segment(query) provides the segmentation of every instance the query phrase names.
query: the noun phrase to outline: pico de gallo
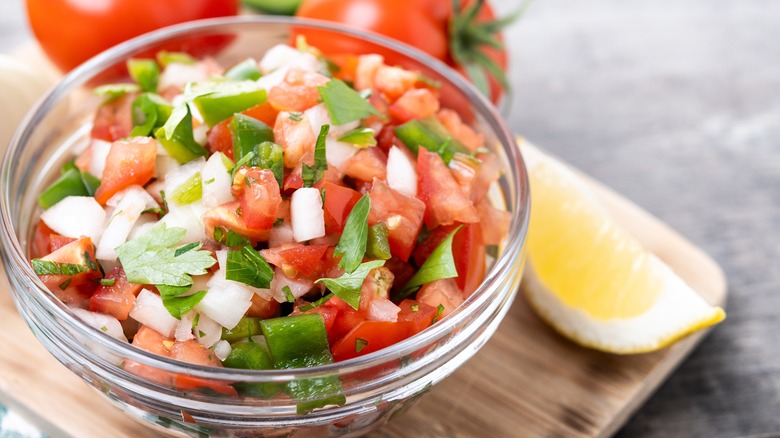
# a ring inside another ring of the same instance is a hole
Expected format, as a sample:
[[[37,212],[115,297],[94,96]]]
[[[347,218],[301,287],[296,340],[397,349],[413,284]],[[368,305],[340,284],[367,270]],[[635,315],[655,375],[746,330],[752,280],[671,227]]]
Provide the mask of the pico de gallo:
[[[197,60],[184,53],[159,53],[156,59],[133,59],[126,63],[131,82],[101,86],[94,91],[105,99],[96,112],[89,141],[38,199],[43,210],[31,244],[31,266],[51,292],[87,323],[115,338],[160,355],[200,365],[254,369],[297,368],[342,361],[380,350],[422,331],[448,315],[477,289],[485,274],[487,253],[505,237],[511,215],[488,202],[487,191],[500,175],[499,159],[486,147],[484,136],[465,123],[455,111],[440,107],[438,84],[414,71],[387,65],[380,55],[341,56],[335,62],[304,43],[274,46],[260,60],[248,59],[226,69],[211,59]],[[180,391],[206,387],[224,395],[244,394],[271,397],[283,390],[296,399],[306,400],[307,385],[286,388],[276,385],[230,386],[153,370],[128,360],[123,369]],[[299,405],[303,413],[321,405]]]

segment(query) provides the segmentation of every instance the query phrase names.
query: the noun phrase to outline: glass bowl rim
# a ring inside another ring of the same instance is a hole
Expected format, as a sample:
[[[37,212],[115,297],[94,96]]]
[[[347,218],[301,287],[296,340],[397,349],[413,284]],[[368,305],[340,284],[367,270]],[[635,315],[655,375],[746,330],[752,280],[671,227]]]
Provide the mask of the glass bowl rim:
[[[221,380],[263,381],[318,376],[327,374],[356,372],[412,353],[422,345],[432,344],[469,319],[474,309],[483,307],[498,291],[489,292],[491,287],[511,273],[513,259],[521,256],[529,221],[530,205],[530,194],[525,166],[514,136],[506,127],[496,108],[470,83],[444,63],[413,47],[378,34],[320,20],[302,19],[294,17],[246,16],[232,16],[186,22],[149,32],[101,52],[69,73],[31,108],[15,132],[5,153],[0,170],[0,182],[4,182],[0,205],[0,238],[3,242],[3,251],[10,261],[21,267],[28,283],[32,282],[45,297],[50,295],[41,281],[33,272],[11,225],[10,170],[15,157],[29,138],[37,121],[47,115],[51,108],[69,93],[86,83],[91,78],[135,52],[162,40],[185,36],[192,32],[216,30],[220,27],[255,26],[265,24],[298,26],[334,32],[365,40],[396,52],[432,69],[443,76],[465,95],[475,111],[481,114],[490,125],[509,160],[511,180],[515,186],[516,211],[512,213],[508,238],[502,251],[476,291],[461,305],[446,318],[423,331],[394,345],[366,355],[340,362],[307,368],[283,370],[245,370],[190,364],[157,355],[111,337],[87,324],[79,318],[63,303],[55,298],[50,299],[32,298],[43,303],[48,311],[78,328],[80,333],[114,354],[161,370]]]

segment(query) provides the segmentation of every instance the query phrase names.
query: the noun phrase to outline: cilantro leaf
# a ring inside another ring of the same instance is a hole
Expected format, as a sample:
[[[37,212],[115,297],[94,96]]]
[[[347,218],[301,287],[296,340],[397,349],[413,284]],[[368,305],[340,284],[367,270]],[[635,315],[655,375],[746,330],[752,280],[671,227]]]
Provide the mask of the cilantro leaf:
[[[347,218],[343,232],[335,249],[334,256],[342,255],[339,265],[348,273],[355,271],[362,261],[366,250],[368,235],[368,216],[371,204],[368,194],[364,194],[354,206]]]
[[[314,156],[314,166],[309,166],[305,163],[302,164],[302,178],[304,183],[304,187],[311,187],[323,178],[325,172],[328,168],[326,152],[326,139],[330,126],[326,124],[321,127],[321,128],[316,141]]]
[[[163,304],[172,316],[179,319],[201,301],[207,292],[205,289],[189,295],[183,296],[192,286],[176,286],[158,285],[157,288],[160,293]]]
[[[229,250],[227,255],[226,270],[226,279],[236,281],[258,288],[269,288],[274,272],[262,255],[249,245],[245,245],[238,250]]]
[[[452,243],[454,236],[462,227],[462,225],[451,232],[432,252],[417,272],[404,287],[395,299],[400,300],[409,296],[421,286],[430,282],[441,279],[454,278],[459,275],[455,266],[452,251]]]
[[[353,272],[344,274],[337,278],[320,278],[315,283],[323,283],[332,292],[347,303],[353,308],[357,310],[360,302],[360,294],[362,285],[365,279],[371,270],[385,264],[385,260],[377,260],[360,264]]]
[[[123,244],[116,248],[119,259],[125,271],[128,281],[133,283],[178,286],[192,285],[192,275],[203,275],[209,267],[213,266],[216,262],[209,251],[199,250],[200,244],[196,247],[186,251],[177,253],[177,249],[171,247],[182,239],[187,231],[183,228],[173,227],[167,228],[166,223],[156,226],[144,234]]]
[[[373,115],[383,117],[381,113],[378,111],[356,91],[342,81],[334,79],[327,82],[325,86],[319,86],[318,91],[328,111],[331,121],[336,125],[341,125]]]
[[[312,309],[320,306],[326,302],[335,295],[331,292],[330,292],[317,300],[305,305],[299,307],[300,312],[305,312]]]

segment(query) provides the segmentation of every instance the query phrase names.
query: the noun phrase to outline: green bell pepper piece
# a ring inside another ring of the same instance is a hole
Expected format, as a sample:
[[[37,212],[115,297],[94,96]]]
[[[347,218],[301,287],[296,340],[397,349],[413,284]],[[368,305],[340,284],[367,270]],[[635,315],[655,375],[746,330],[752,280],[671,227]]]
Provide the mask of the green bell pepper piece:
[[[333,359],[329,349],[327,334],[322,317],[318,314],[302,314],[265,320],[261,321],[261,327],[270,351],[276,369],[304,368],[333,363]],[[298,414],[306,414],[314,409],[330,405],[343,405],[346,401],[338,376],[294,380],[284,385],[285,393],[298,402],[297,409]]]
[[[159,68],[155,60],[149,59],[131,59],[127,61],[127,68],[130,75],[138,84],[143,91],[152,92],[156,92],[160,73]]]
[[[230,330],[223,328],[222,336],[221,338],[231,343],[260,334],[261,334],[260,322],[260,318],[244,317],[239,322],[234,328]]]
[[[248,341],[233,343],[231,352],[222,364],[226,367],[231,368],[259,370],[265,370],[274,369],[274,363],[266,347],[259,343]],[[280,384],[270,383],[236,383],[232,385],[242,395],[247,396],[267,398],[272,398],[282,390]],[[254,318],[244,318],[255,320]]]
[[[154,93],[143,93],[134,100],[131,108],[133,125],[134,126],[130,134],[131,137],[136,136],[148,136],[157,128],[161,127],[170,116],[173,110],[173,106],[171,105],[160,96]]]
[[[186,114],[181,121],[175,128],[170,138],[166,137],[164,125],[155,131],[155,136],[165,150],[174,158],[182,164],[193,160],[199,157],[208,155],[207,150],[194,140],[192,124],[192,117],[188,107],[185,107]]]
[[[235,114],[262,103],[266,101],[266,90],[259,87],[254,81],[227,81],[204,85],[207,90],[193,99],[194,104],[209,127],[211,127]]]
[[[274,136],[272,128],[261,121],[245,115],[238,113],[234,115],[233,119],[230,123],[230,130],[232,135],[234,156],[237,159],[244,157],[250,152],[255,152],[257,157],[258,145],[264,142],[273,142]]]
[[[421,146],[432,152],[437,153],[441,156],[445,163],[449,162],[457,151],[466,154],[470,154],[470,150],[461,143],[450,136],[446,129],[435,117],[431,116],[423,119],[415,119],[398,126],[394,130],[396,135],[413,153],[417,153],[419,146]]]
[[[46,210],[66,197],[71,196],[93,196],[97,188],[100,184],[100,180],[88,173],[80,170],[74,166],[66,164],[63,174],[42,193],[38,199],[39,205]]]
[[[262,75],[258,68],[257,61],[252,58],[248,58],[233,67],[224,74],[226,78],[234,80],[250,80],[255,81],[261,77]]]
[[[385,224],[380,222],[368,228],[368,235],[366,251],[366,257],[373,259],[387,260],[392,257],[389,245],[387,228]]]

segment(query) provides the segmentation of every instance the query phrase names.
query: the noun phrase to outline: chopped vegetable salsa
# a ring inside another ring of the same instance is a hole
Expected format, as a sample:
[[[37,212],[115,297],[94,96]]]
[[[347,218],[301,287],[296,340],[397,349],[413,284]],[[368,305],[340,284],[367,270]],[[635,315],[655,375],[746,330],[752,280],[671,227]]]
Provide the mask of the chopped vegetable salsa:
[[[105,100],[97,110],[87,146],[38,197],[42,212],[31,246],[31,266],[51,292],[87,322],[108,335],[163,356],[200,365],[260,370],[311,367],[366,355],[406,339],[443,319],[477,289],[484,276],[490,247],[500,244],[507,232],[510,213],[493,207],[487,199],[488,188],[499,178],[498,160],[486,146],[484,136],[465,123],[457,112],[440,106],[440,89],[417,72],[386,65],[380,55],[325,57],[314,48],[278,45],[258,61],[250,58],[227,68],[210,59],[196,60],[187,55],[167,53],[164,60],[134,59],[128,62],[129,82],[102,86],[94,91]],[[302,380],[287,384],[231,385],[153,372],[128,360],[122,367],[157,383],[184,391],[209,389],[211,393],[271,398],[283,394],[297,401],[300,414],[328,405],[345,403],[342,395],[316,400],[316,394],[341,394],[337,377]]]

